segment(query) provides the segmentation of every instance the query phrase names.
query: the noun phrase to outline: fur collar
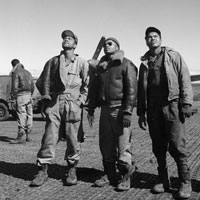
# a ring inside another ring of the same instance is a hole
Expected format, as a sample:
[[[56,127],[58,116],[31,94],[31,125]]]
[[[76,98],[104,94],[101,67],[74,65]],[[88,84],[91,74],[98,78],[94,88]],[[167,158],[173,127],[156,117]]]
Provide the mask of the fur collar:
[[[98,65],[99,67],[104,69],[104,70],[108,68],[108,66],[114,63],[114,66],[117,66],[121,64],[123,60],[124,56],[124,51],[122,50],[120,50],[116,52],[113,55],[109,56],[109,57],[105,55],[105,56],[102,57]]]

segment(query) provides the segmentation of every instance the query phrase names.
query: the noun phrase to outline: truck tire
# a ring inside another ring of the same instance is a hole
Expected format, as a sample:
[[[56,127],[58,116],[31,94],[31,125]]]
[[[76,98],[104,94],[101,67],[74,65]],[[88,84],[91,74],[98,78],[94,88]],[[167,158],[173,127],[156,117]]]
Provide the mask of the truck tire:
[[[9,112],[8,108],[4,103],[0,103],[0,121],[1,121],[5,120],[9,118]]]

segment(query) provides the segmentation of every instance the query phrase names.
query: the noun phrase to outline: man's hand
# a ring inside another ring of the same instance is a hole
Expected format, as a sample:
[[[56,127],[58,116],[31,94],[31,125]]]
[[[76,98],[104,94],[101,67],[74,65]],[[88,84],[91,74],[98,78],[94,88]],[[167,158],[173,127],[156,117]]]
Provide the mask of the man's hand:
[[[147,128],[147,121],[145,115],[146,114],[142,114],[139,116],[138,123],[140,128],[144,130],[148,129]]]
[[[83,105],[81,101],[79,100],[77,100],[76,103],[80,108],[83,108]]]
[[[131,114],[125,113],[127,114],[123,114],[123,127],[130,127],[131,125]]]
[[[17,101],[15,100],[11,100],[11,106],[12,110],[15,110],[16,112],[17,105]]]
[[[94,119],[94,115],[90,115],[88,112],[87,116],[88,122],[90,127],[93,127]]]
[[[43,118],[46,118],[46,112],[45,112],[47,107],[49,104],[50,100],[45,99],[41,101],[41,114]]]
[[[189,104],[183,104],[181,108],[181,111],[184,116],[184,117],[188,118],[192,116],[192,112],[191,105]]]
[[[89,110],[87,116],[88,122],[90,127],[93,127],[94,119],[94,112],[90,111]]]
[[[96,71],[96,68],[99,62],[99,60],[90,59],[89,61],[88,59],[88,62],[90,69],[92,72]]]

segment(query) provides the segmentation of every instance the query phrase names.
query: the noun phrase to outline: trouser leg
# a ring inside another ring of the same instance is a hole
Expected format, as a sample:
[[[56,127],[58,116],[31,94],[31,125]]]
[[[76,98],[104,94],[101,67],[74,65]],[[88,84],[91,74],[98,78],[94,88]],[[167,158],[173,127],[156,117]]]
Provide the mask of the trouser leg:
[[[16,139],[15,140],[10,142],[12,144],[22,144],[26,142],[25,125],[26,127],[26,107],[27,101],[26,96],[18,96],[17,99],[17,106],[16,110],[17,114],[18,130]]]
[[[148,113],[148,120],[149,132],[152,142],[152,150],[157,160],[158,166],[160,168],[166,168],[166,155],[168,148],[168,143],[169,139],[167,133],[165,129],[165,123],[163,115],[161,110],[159,110],[155,109]]]
[[[99,145],[102,156],[104,171],[104,175],[99,179],[95,181],[95,185],[99,187],[101,187],[110,184],[116,184],[116,168],[117,152],[116,148],[117,148],[117,136],[114,131],[112,125],[114,118],[112,117],[110,108],[104,107],[102,107],[101,110],[99,128]]]
[[[178,172],[182,172],[189,173],[188,161],[189,153],[187,147],[186,140],[187,140],[184,123],[180,121],[178,105],[178,103],[177,101],[173,101],[175,102],[171,102],[167,107],[166,106],[164,111],[165,115],[165,118],[166,128],[169,133],[169,152],[170,154],[174,159],[177,165],[178,171]]]
[[[49,108],[48,107],[48,112],[46,116],[46,119],[45,132],[42,139],[41,143],[41,147],[37,155],[37,157],[38,161],[42,164],[50,164],[52,160],[53,160],[55,156],[55,152],[56,144],[58,143],[59,135],[59,131],[61,120],[60,114],[59,111],[59,102],[55,100],[51,103],[51,104]]]
[[[50,165],[51,161],[55,158],[55,151],[56,145],[58,142],[58,130],[57,123],[55,124],[54,122],[50,121],[47,118],[45,132],[42,139],[41,146],[41,147],[37,155],[37,158],[40,163],[49,163]]]
[[[166,127],[167,127],[170,134],[169,148],[169,152],[174,159],[177,165],[179,181],[180,181],[180,185],[178,194],[180,198],[189,198],[191,195],[192,188],[191,187],[191,183],[190,170],[188,165],[188,161],[189,153],[187,149],[186,139],[187,141],[186,135],[184,122],[180,119],[180,115],[177,101],[175,101],[170,103],[168,107],[165,108],[166,120]],[[167,117],[170,116],[169,118]]]
[[[18,135],[15,141],[14,141],[10,143],[24,143],[26,141],[26,137],[27,129],[32,127],[32,120],[29,116],[30,114],[30,110],[32,110],[31,98],[31,94],[25,94],[17,97],[17,106],[16,110],[17,114],[18,130]]]
[[[102,107],[101,112],[100,120],[99,139],[100,150],[102,154],[103,160],[103,161],[111,163],[113,163],[119,160],[130,165],[131,165],[132,161],[131,147],[130,134],[130,128],[123,128],[122,121],[122,113],[120,108],[112,108]]]
[[[40,186],[46,182],[48,178],[48,172],[47,174],[48,166],[54,158],[55,156],[55,148],[58,141],[59,135],[59,129],[61,120],[59,110],[59,105],[58,101],[54,100],[53,100],[49,106],[48,108],[48,112],[46,114],[46,119],[45,132],[42,138],[40,151],[38,151],[37,158],[37,165],[39,169],[38,173],[33,180],[30,185],[33,186]]]
[[[68,165],[67,168],[65,183],[65,185],[69,186],[72,185],[76,185],[77,183],[77,179],[76,170],[78,163],[78,162],[80,159],[80,143],[77,138],[80,122],[78,122],[80,121],[72,123],[66,122],[65,136],[67,145],[67,147],[65,155],[65,160],[66,160]]]
[[[17,114],[18,130],[18,135],[16,139],[16,143],[18,141],[22,141],[22,139],[25,143],[25,134],[26,118],[26,109],[27,99],[22,95],[23,96],[18,96],[17,99],[17,108],[16,110]]]
[[[26,106],[27,118],[25,131],[26,135],[26,141],[29,142],[31,141],[30,136],[32,130],[33,120],[33,108],[31,96],[30,97],[28,104]]]
[[[118,137],[118,161],[125,163],[128,165],[132,165],[132,160],[131,143],[131,132],[130,128],[123,128],[122,126],[122,130]]]
[[[121,174],[122,178],[120,182],[117,186],[117,190],[118,190],[122,191],[129,190],[131,186],[131,176],[135,170],[135,164],[136,163],[132,162],[131,141],[131,132],[130,128],[122,128],[122,131],[119,136],[118,141],[119,156],[117,166]]]
[[[67,148],[65,154],[65,159],[67,162],[72,164],[80,160],[81,144],[79,140],[78,142],[78,134],[80,125],[80,121],[76,122],[66,122],[65,131],[65,135],[67,146]]]
[[[152,150],[157,160],[158,168],[157,167],[158,173],[158,179],[154,186],[152,188],[152,192],[155,193],[160,193],[164,192],[170,188],[170,185],[168,175],[166,159],[166,154],[167,154],[169,138],[166,129],[164,116],[161,107],[156,107],[151,110],[149,110],[148,115],[148,119],[149,131],[152,142]]]
[[[115,118],[111,116],[111,111],[110,109],[106,107],[102,107],[101,110],[99,128],[99,145],[103,160],[103,161],[107,162],[112,163],[116,162],[117,158],[117,135],[114,131],[112,124],[114,119]],[[118,126],[118,124],[116,128],[117,130]]]
[[[111,127],[113,131],[115,140],[115,149],[117,149],[117,166],[119,171],[121,175],[121,179],[118,185],[117,186],[117,190],[126,190],[130,189],[131,184],[131,180],[130,178],[132,174],[135,170],[135,165],[132,165],[132,161],[131,142],[131,131],[130,127],[123,127],[123,117],[122,109],[120,106],[119,108],[111,110],[110,116],[112,120],[111,121]]]

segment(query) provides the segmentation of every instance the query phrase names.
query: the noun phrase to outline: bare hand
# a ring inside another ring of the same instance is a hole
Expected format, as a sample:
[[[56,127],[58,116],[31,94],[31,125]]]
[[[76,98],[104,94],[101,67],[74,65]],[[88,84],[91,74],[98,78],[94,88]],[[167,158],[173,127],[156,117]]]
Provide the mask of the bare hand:
[[[41,106],[41,114],[44,119],[46,118],[46,110],[48,106],[50,101],[48,100],[43,100]]]
[[[88,122],[90,127],[93,127],[94,119],[94,115],[87,114],[87,116]]]
[[[91,59],[87,61],[89,62],[88,63],[90,67],[90,68],[92,71],[96,71],[96,68],[99,62],[98,60]]]
[[[16,111],[17,107],[17,101],[16,100],[12,100],[11,103],[11,108]]]
[[[140,128],[144,130],[148,129],[147,128],[147,122],[146,118],[144,114],[140,115],[139,118],[138,123]]]

